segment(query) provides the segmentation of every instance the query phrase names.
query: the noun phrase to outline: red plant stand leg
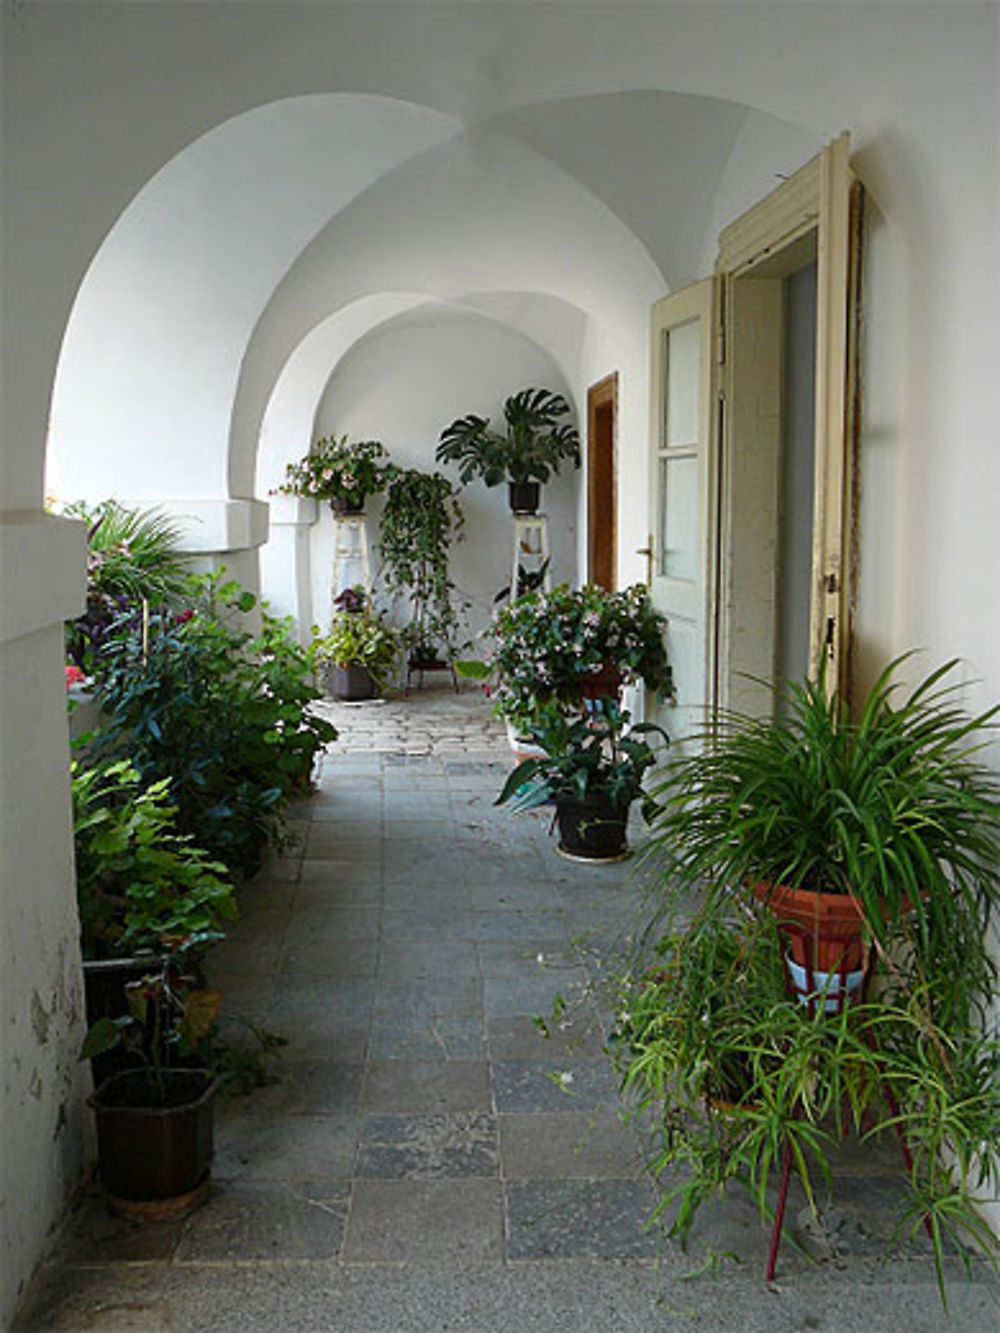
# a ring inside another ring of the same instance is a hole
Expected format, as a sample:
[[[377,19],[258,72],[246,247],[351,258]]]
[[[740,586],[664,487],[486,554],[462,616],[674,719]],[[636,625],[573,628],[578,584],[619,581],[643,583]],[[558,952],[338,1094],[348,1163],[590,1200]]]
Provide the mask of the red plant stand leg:
[[[774,1279],[778,1252],[783,1228],[783,1222],[789,1188],[792,1162],[792,1151],[791,1142],[786,1135],[782,1156],[782,1169],[777,1202],[765,1275],[765,1280],[769,1282]]]

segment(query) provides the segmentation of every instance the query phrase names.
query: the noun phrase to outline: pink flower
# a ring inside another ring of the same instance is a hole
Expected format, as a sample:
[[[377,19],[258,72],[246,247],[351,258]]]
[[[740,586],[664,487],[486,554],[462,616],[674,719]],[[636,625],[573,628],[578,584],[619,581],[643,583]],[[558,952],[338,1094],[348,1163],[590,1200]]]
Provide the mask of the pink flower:
[[[187,609],[176,614],[174,618],[174,623],[178,625],[183,624],[190,620],[194,615],[193,609]]]
[[[84,682],[86,678],[85,674],[78,666],[68,663],[65,667],[65,686],[67,690],[73,686]]]

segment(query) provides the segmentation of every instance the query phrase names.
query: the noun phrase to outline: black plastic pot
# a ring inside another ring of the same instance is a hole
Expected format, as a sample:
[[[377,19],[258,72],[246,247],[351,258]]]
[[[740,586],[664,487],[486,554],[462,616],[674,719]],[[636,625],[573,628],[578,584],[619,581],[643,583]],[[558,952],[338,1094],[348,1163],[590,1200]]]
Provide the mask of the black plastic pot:
[[[363,505],[360,507],[343,497],[331,497],[329,502],[333,514],[337,517],[363,517],[365,512]]]
[[[616,806],[605,796],[597,796],[581,799],[560,795],[555,796],[556,818],[560,837],[559,850],[569,856],[586,860],[618,859],[627,853],[627,832],[628,807]]]
[[[218,1082],[208,1070],[176,1069],[162,1071],[166,1087],[165,1105],[156,1103],[145,1069],[130,1069],[107,1079],[88,1101],[96,1114],[99,1172],[105,1192],[114,1199],[133,1202],[150,1202],[174,1199],[190,1194],[207,1178],[213,1150],[213,1102]]]
[[[327,674],[327,691],[336,698],[345,701],[360,701],[373,698],[376,693],[375,684],[368,670],[356,664],[345,666],[331,666]]]
[[[516,514],[535,514],[539,508],[541,487],[539,482],[525,482],[519,483],[509,482],[508,487],[509,503],[512,511]]]

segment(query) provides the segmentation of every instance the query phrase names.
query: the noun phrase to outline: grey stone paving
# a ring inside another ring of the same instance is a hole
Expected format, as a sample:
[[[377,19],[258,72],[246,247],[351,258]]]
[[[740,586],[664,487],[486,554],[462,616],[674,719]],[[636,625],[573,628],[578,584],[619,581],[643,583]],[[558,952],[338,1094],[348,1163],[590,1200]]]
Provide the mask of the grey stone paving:
[[[621,1121],[615,1081],[601,1048],[605,1023],[590,983],[634,920],[638,895],[628,866],[579,867],[556,857],[544,813],[513,817],[491,805],[512,756],[479,695],[440,688],[417,692],[408,701],[354,708],[329,705],[342,737],[324,762],[317,793],[296,812],[300,849],[272,862],[244,891],[242,920],[212,961],[210,979],[226,993],[227,1005],[288,1037],[277,1084],[219,1105],[212,1193],[203,1209],[182,1223],[138,1228],[109,1217],[95,1188],[64,1226],[37,1284],[34,1305],[20,1327],[39,1330],[345,1330],[351,1333],[534,1330],[776,1329],[997,1331],[1000,1303],[982,1273],[968,1283],[955,1265],[947,1316],[939,1306],[931,1264],[920,1242],[885,1262],[886,1201],[898,1187],[893,1158],[844,1154],[842,1181],[820,1265],[785,1242],[775,1285],[760,1279],[768,1237],[748,1200],[735,1197],[705,1206],[686,1254],[646,1226],[655,1195],[642,1171],[640,1143]],[[532,1017],[549,1011],[557,993],[571,1002],[567,1017],[544,1038]],[[716,1274],[680,1280],[726,1252]],[[792,1198],[792,1220],[806,1221],[801,1199]]]

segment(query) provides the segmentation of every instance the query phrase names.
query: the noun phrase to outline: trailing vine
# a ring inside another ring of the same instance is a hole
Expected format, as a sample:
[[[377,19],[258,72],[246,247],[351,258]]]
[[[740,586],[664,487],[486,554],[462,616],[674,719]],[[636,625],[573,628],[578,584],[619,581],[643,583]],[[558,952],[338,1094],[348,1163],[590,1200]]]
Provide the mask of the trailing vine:
[[[460,646],[461,616],[455,600],[456,588],[450,577],[449,560],[451,544],[461,538],[465,520],[453,484],[440,474],[408,469],[398,471],[389,484],[381,520],[378,545],[383,583],[392,593],[410,596],[411,620],[402,632],[412,658],[443,657],[450,661]]]

